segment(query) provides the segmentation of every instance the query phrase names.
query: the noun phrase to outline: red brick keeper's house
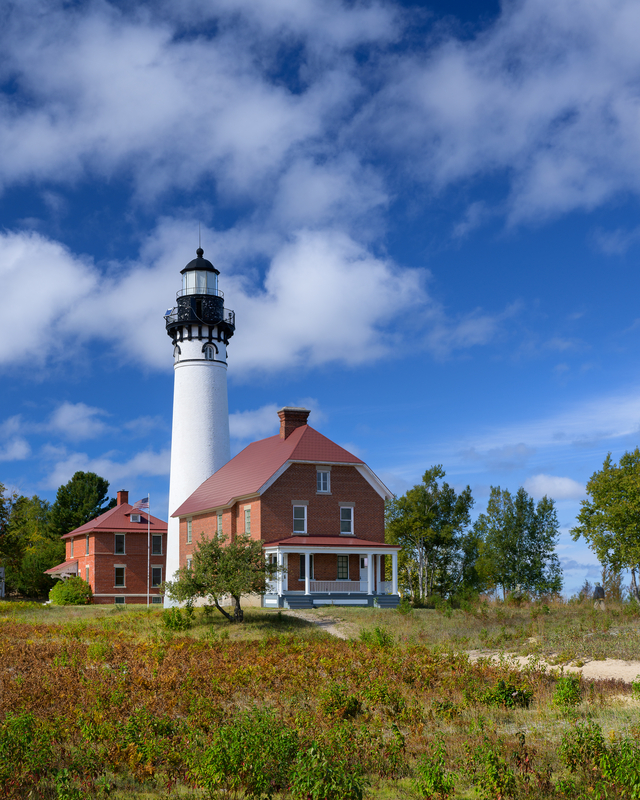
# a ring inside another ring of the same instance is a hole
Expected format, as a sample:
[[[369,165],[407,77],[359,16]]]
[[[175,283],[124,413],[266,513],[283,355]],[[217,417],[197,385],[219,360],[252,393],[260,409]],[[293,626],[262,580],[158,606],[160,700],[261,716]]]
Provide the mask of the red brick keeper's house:
[[[229,539],[243,533],[263,542],[266,557],[280,566],[279,575],[262,599],[263,606],[300,608],[331,604],[394,607],[398,604],[397,563],[398,546],[386,544],[384,538],[384,503],[392,494],[365,463],[309,426],[306,422],[310,412],[305,409],[285,408],[278,412],[281,421],[280,434],[252,443],[210,477],[172,514],[180,520],[180,566],[188,565],[200,536],[210,537],[219,532]],[[391,562],[391,581],[384,580],[387,560]]]
[[[99,604],[163,604],[163,598],[159,588],[165,579],[167,523],[131,506],[128,502],[128,492],[120,490],[117,494],[117,505],[101,515],[63,536],[66,546],[65,562],[45,571],[50,575],[63,579],[73,576],[83,577],[90,585],[93,593],[93,602]]]

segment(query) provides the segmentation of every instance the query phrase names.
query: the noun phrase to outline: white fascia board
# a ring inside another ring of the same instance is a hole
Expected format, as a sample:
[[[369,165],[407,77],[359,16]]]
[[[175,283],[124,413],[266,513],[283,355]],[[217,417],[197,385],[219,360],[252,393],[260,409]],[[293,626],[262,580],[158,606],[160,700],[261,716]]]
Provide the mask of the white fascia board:
[[[384,500],[391,500],[394,496],[393,494],[388,488],[366,464],[361,464],[359,465],[354,465],[358,471]]]
[[[289,467],[294,462],[290,460],[287,460],[273,474],[258,490],[257,494],[260,496],[275,483],[275,482]]]
[[[280,551],[284,553],[316,553],[343,554],[346,552],[353,554],[374,555],[372,554],[389,555],[396,551],[398,552],[403,548],[399,545],[389,545],[383,549],[376,547],[362,547],[355,544],[347,546],[335,547],[328,545],[286,545],[264,544],[262,549],[266,552],[275,552]]]

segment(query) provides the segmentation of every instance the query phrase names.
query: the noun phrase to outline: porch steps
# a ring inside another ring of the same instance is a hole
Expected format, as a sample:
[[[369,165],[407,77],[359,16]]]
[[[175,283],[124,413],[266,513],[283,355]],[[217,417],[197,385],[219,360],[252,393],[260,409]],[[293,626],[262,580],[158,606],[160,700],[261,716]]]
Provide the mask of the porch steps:
[[[381,595],[375,597],[375,604],[378,608],[383,609],[393,609],[397,608],[400,602],[400,597],[397,595]]]
[[[284,602],[286,607],[292,610],[306,609],[310,609],[314,608],[314,605],[312,596],[307,595],[305,596],[286,596]]]

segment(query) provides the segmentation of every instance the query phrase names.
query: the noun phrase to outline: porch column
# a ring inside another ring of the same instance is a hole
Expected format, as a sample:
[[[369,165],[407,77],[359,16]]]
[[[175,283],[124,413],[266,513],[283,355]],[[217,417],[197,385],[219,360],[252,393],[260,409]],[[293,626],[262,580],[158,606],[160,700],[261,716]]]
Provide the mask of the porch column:
[[[375,556],[372,554],[368,554],[367,559],[368,557],[367,565],[368,563],[367,576],[367,594],[372,596],[373,592],[373,576],[375,565]]]
[[[304,556],[305,558],[305,595],[310,595],[310,556],[309,552],[305,552]]]
[[[376,585],[377,594],[381,594],[381,579],[382,581],[381,574],[381,561],[382,555],[378,554],[376,558],[377,564],[377,587]]]
[[[392,594],[397,596],[398,592],[398,552],[394,551],[392,554]]]
[[[280,598],[283,594],[283,554],[279,549],[277,552],[277,565],[278,569],[277,576],[277,593]]]

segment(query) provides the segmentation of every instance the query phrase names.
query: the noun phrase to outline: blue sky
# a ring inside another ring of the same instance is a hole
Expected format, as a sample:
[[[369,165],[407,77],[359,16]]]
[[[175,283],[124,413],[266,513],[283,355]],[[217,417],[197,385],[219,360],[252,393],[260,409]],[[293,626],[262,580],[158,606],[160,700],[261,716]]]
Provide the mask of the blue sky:
[[[343,2],[336,0],[190,0],[142,3],[24,0],[4,3],[0,34],[0,284],[4,341],[0,353],[0,481],[20,492],[54,499],[56,489],[79,469],[96,471],[135,499],[150,491],[153,513],[166,518],[173,372],[171,348],[162,317],[180,287],[180,269],[194,256],[200,223],[205,254],[219,267],[226,305],[237,312],[237,332],[229,348],[229,397],[234,451],[277,430],[277,407],[304,404],[312,409],[311,425],[361,456],[399,494],[418,481],[426,468],[440,462],[455,486],[472,485],[478,511],[483,511],[492,485],[556,498],[563,532],[559,550],[568,594],[598,574],[595,556],[568,538],[586,482],[611,450],[615,459],[638,444],[640,413],[638,273],[640,164],[640,6],[631,0],[521,0],[517,2]]]

